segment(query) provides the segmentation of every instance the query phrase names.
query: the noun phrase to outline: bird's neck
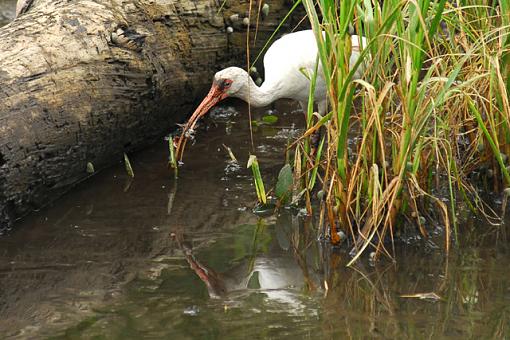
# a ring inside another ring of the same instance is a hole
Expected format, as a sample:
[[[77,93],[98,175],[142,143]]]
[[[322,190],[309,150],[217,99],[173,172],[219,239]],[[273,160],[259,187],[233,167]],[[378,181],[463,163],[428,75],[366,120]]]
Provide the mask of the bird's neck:
[[[261,87],[257,86],[249,75],[246,72],[246,85],[234,96],[240,98],[254,107],[263,107],[267,106],[279,98],[277,91],[271,91],[271,89],[267,89],[263,83]]]

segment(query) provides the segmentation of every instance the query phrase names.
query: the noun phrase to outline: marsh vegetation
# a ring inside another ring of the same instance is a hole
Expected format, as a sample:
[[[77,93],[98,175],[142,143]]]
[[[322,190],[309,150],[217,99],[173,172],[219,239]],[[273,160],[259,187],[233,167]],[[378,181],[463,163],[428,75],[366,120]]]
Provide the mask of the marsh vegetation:
[[[325,0],[319,1],[303,0],[302,4],[315,34],[319,49],[317,69],[306,71],[311,80],[310,102],[313,102],[315,78],[321,75],[326,81],[330,112],[320,117],[309,104],[305,134],[288,150],[292,155],[296,194],[301,195],[310,214],[318,214],[320,230],[338,245],[346,234],[352,243],[353,263],[365,249],[375,249],[377,257],[383,254],[393,258],[395,236],[407,227],[415,228],[424,238],[438,227],[443,228],[446,252],[450,249],[452,240],[457,243],[463,230],[459,225],[459,211],[467,209],[494,224],[499,224],[505,209],[510,182],[508,158],[510,151],[510,107],[508,98],[510,66],[509,42],[510,6],[506,1],[387,0],[382,2],[354,0],[341,1]],[[368,41],[358,62],[365,70],[362,79],[352,80],[357,68],[349,69],[349,60],[352,50],[350,34],[354,32],[364,35]],[[482,198],[481,191],[503,198],[502,209],[489,204]],[[322,132],[321,141],[313,148],[310,138],[317,130]]]

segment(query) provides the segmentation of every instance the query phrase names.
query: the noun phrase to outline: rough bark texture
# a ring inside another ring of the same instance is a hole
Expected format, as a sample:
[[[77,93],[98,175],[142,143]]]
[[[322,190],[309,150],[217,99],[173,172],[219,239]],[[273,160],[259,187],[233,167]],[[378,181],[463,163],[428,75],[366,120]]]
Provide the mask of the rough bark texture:
[[[91,162],[98,170],[120,159],[123,153],[145,146],[169,130],[176,121],[182,120],[209,86],[212,73],[228,65],[242,65],[245,58],[245,32],[241,24],[248,8],[247,1],[228,1],[223,11],[217,13],[223,0],[95,0],[35,0],[28,11],[0,30],[0,230],[8,226],[17,218],[57,197],[71,186],[87,177],[87,163]],[[271,7],[270,15],[260,23],[256,52],[290,8],[285,0],[268,1]],[[232,14],[240,14],[241,19],[235,23],[229,22]],[[234,34],[226,34],[227,25],[234,25]]]

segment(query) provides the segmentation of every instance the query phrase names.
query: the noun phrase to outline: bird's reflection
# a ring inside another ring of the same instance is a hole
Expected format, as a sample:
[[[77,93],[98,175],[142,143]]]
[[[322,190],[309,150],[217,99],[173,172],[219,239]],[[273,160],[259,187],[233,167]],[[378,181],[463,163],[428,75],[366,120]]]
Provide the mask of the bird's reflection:
[[[234,292],[241,292],[255,289],[263,293],[270,299],[278,302],[299,305],[298,296],[295,292],[308,291],[313,292],[322,289],[322,269],[319,265],[318,252],[316,239],[310,229],[309,220],[303,220],[289,214],[281,214],[274,225],[275,231],[266,251],[256,251],[250,256],[245,257],[224,271],[220,272],[214,270],[203,260],[195,256],[189,241],[184,241],[184,234],[174,234],[175,239],[190,267],[205,285],[211,298],[220,298],[225,297]],[[257,236],[263,228],[268,228],[261,219],[255,230],[254,244],[257,242]]]

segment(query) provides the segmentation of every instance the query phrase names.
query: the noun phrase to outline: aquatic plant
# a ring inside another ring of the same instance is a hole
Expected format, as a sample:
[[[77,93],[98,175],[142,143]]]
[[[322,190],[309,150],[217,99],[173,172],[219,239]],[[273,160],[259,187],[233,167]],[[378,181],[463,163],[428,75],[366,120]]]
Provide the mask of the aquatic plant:
[[[134,178],[135,177],[134,172],[129,159],[126,153],[124,153],[124,160],[125,168],[127,173],[130,178]]]
[[[316,37],[323,76],[326,80],[330,111],[322,118],[313,113],[313,107],[309,107],[306,131],[295,147],[294,172],[299,174],[300,190],[306,190],[307,206],[311,208],[312,189],[322,193],[318,214],[323,233],[329,235],[333,243],[339,243],[339,227],[352,237],[354,262],[365,249],[372,246],[378,254],[393,255],[388,245],[393,245],[394,236],[402,225],[414,225],[426,238],[428,234],[428,227],[439,220],[444,229],[447,251],[459,231],[457,216],[458,202],[462,200],[472,211],[496,222],[498,217],[483,201],[475,188],[482,184],[497,192],[510,184],[508,157],[510,153],[510,107],[508,98],[510,66],[510,6],[507,2],[466,0],[449,2],[445,0],[386,1],[354,0],[302,0]],[[358,63],[364,65],[365,72],[362,80],[351,80],[355,71],[349,70],[352,30],[368,38]],[[318,150],[310,148],[310,136],[320,129],[323,134]],[[310,78],[313,88],[318,68]],[[309,100],[313,103],[313,90]]]
[[[259,203],[264,204],[268,203],[267,202],[267,198],[265,189],[257,158],[255,155],[250,155],[247,165],[247,168],[251,168],[253,173],[254,183]]]

